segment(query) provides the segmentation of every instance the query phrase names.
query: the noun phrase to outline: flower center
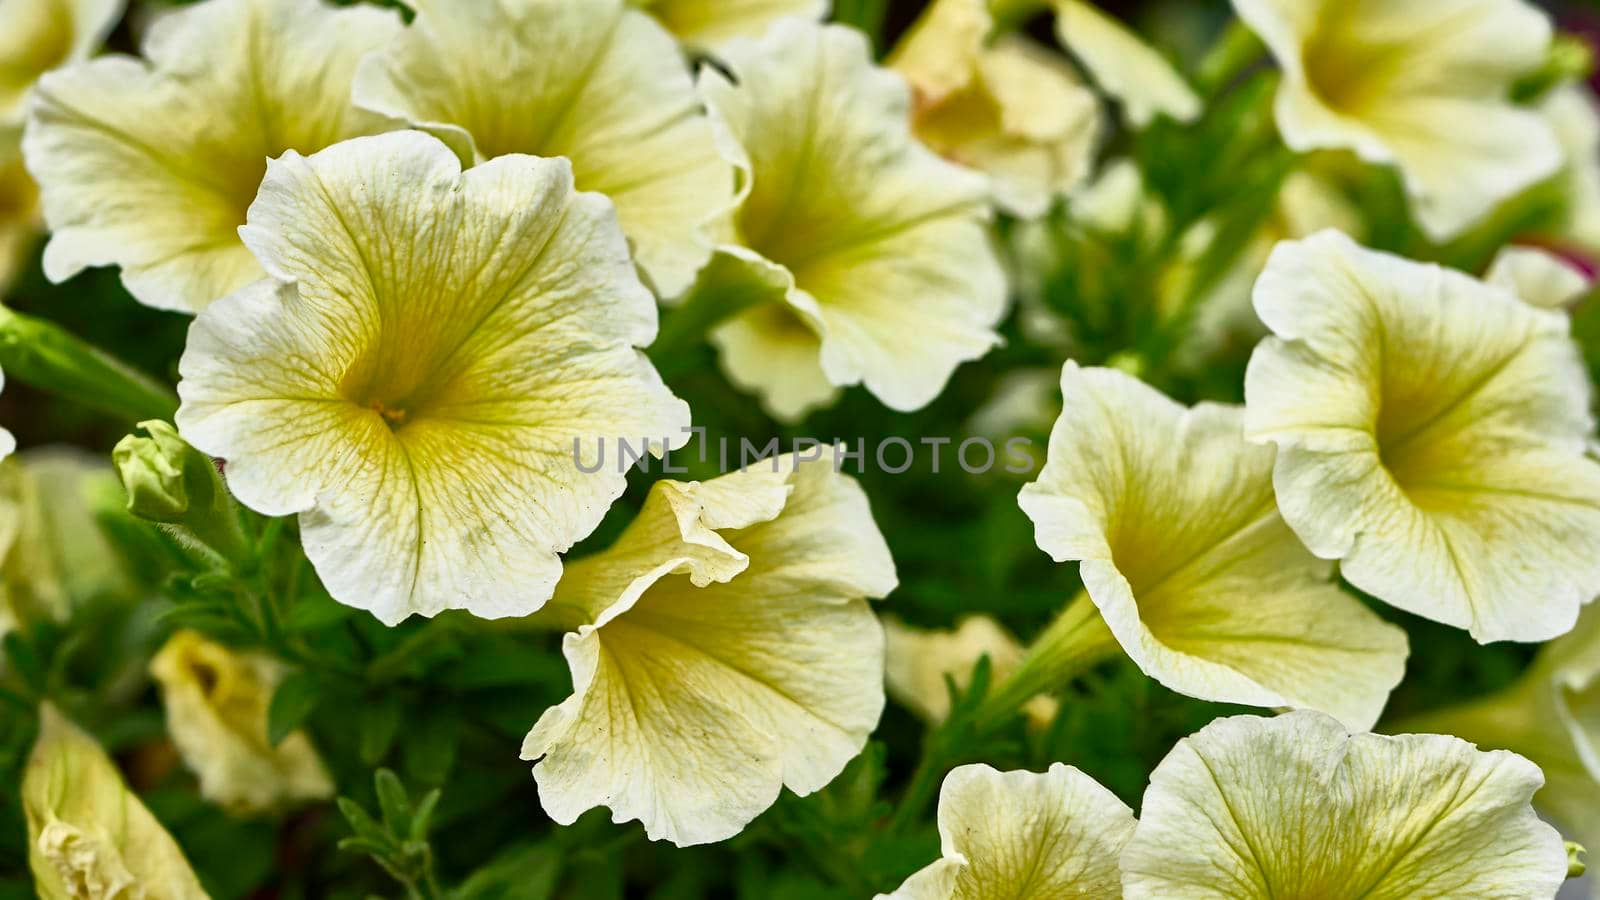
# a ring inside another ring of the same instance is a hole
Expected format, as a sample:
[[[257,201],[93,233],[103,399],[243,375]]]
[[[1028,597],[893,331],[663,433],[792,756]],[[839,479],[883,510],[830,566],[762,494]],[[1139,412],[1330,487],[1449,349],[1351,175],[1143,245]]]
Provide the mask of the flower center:
[[[1330,109],[1350,115],[1358,115],[1388,95],[1403,55],[1399,46],[1360,38],[1345,32],[1337,20],[1309,37],[1302,51],[1308,85]]]
[[[369,402],[368,406],[379,414],[392,429],[396,429],[406,422],[409,412],[404,408],[397,406],[391,406],[379,399],[374,399]]]

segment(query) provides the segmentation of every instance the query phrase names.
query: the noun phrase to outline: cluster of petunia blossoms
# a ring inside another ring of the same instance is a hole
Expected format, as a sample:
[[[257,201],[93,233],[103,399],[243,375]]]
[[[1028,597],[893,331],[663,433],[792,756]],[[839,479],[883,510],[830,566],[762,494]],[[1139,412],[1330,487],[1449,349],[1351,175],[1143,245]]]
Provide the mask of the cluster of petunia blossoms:
[[[788,792],[818,793],[863,751],[891,697],[933,725],[962,714],[977,732],[1053,720],[1075,678],[1119,655],[1171,692],[1262,711],[1218,719],[1177,744],[1149,777],[1139,813],[1076,767],[1001,772],[983,763],[933,768],[941,852],[887,898],[1553,897],[1578,864],[1576,843],[1600,844],[1600,639],[1600,477],[1589,375],[1566,310],[1591,284],[1570,262],[1532,246],[1507,247],[1483,277],[1365,247],[1359,217],[1328,183],[1339,167],[1385,168],[1429,241],[1453,242],[1539,184],[1573,198],[1562,245],[1600,250],[1600,113],[1575,80],[1527,87],[1558,46],[1549,17],[1525,0],[1234,0],[1240,42],[1276,73],[1269,127],[1297,167],[1193,330],[1254,331],[1242,405],[1178,403],[1126,365],[1066,363],[1034,386],[1052,422],[1044,465],[1016,497],[1041,552],[1069,569],[1055,619],[1025,645],[986,616],[930,632],[875,613],[899,575],[862,485],[826,456],[787,455],[701,481],[661,479],[607,549],[575,554],[629,487],[622,467],[583,468],[575,448],[598,439],[653,437],[658,455],[683,447],[697,419],[663,379],[665,353],[699,340],[713,348],[725,379],[779,422],[795,423],[857,386],[894,412],[927,408],[962,367],[999,347],[1033,225],[1064,204],[1089,226],[1195,248],[1189,284],[1220,228],[1169,234],[1133,160],[1103,152],[1107,135],[1198,121],[1206,93],[1113,16],[1082,0],[934,0],[880,61],[862,31],[828,22],[825,0],[407,0],[411,13],[309,0],[204,0],[150,18],[137,56],[96,52],[125,11],[120,0],[0,0],[0,288],[42,221],[48,280],[110,266],[140,304],[191,315],[174,412],[120,443],[113,459],[133,514],[181,529],[222,572],[249,555],[239,513],[293,520],[300,545],[328,595],[389,625],[458,610],[483,629],[559,633],[572,693],[540,714],[522,744],[545,814],[565,826],[595,807],[679,847],[732,839]],[[89,734],[47,701],[22,788],[33,877],[48,898],[207,897],[181,849]],[[149,663],[173,743],[209,801],[241,816],[294,809],[340,792],[308,731],[268,736],[269,707],[291,664],[184,628]],[[99,467],[25,452],[0,468],[0,633],[62,615],[61,579],[94,575],[41,536],[71,533],[72,495],[116,488]],[[1476,642],[1549,642],[1519,683],[1477,703],[1374,730],[1407,669],[1408,638],[1375,604],[1466,631]],[[1061,47],[1028,36],[1044,14]]]

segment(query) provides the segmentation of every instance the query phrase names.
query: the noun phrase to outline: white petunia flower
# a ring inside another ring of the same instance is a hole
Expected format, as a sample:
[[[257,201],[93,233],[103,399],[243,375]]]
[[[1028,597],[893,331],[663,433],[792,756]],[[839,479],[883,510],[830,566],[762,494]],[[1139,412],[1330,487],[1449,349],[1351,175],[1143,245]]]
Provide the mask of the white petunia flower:
[[[1407,730],[1425,730],[1456,735],[1483,747],[1508,750],[1528,758],[1542,769],[1547,783],[1534,797],[1534,805],[1591,852],[1600,845],[1600,606],[1589,606],[1571,632],[1545,646],[1521,678],[1503,690],[1456,707],[1426,713],[1398,724]]]
[[[1370,163],[1397,165],[1424,232],[1440,242],[1461,233],[1505,200],[1557,172],[1563,158],[1556,136],[1536,110],[1518,108],[1509,101],[1512,83],[1544,62],[1552,38],[1547,14],[1522,0],[1233,0],[1238,14],[1263,40],[1284,70],[1274,115],[1285,142],[1294,150],[1348,149]]]
[[[1212,701],[1321,710],[1357,728],[1371,727],[1403,673],[1407,638],[1330,582],[1331,566],[1308,553],[1278,514],[1272,493],[1273,451],[1244,441],[1240,408],[1205,404],[1187,410],[1130,376],[1110,369],[1081,369],[1069,362],[1061,376],[1065,409],[1052,432],[1047,462],[1038,480],[1024,488],[1018,502],[1035,523],[1037,544],[1058,561],[1077,560],[1088,596],[1123,649],[1149,675],[1175,691]]]
[[[1580,605],[1600,593],[1600,465],[1584,455],[1591,428],[1588,379],[1564,315],[1533,306],[1468,276],[1362,248],[1335,231],[1278,246],[1256,287],[1255,310],[1273,333],[1254,352],[1246,377],[1246,430],[1252,440],[1278,445],[1274,481],[1281,514],[1313,553],[1339,561],[1342,577],[1366,592],[1404,610],[1471,631],[1477,640],[1546,640],[1571,629]]]
[[[943,857],[913,875],[892,895],[879,895],[878,900],[1004,900],[1008,898],[1087,898],[1115,900],[1121,896],[1118,860],[1135,831],[1135,815],[1116,796],[1077,769],[1056,762],[1043,774],[1024,771],[1000,772],[986,765],[965,765],[950,771],[942,784],[937,815]]]
[[[986,229],[987,179],[943,160],[911,137],[908,90],[899,76],[873,65],[866,38],[852,29],[787,20],[776,25],[762,41],[733,41],[722,52],[733,78],[709,68],[700,76],[701,93],[742,154],[744,195],[730,228],[738,249],[724,250],[725,269],[745,268],[744,277],[722,272],[742,289],[760,284],[740,300],[750,308],[713,333],[732,381],[758,391],[771,412],[788,420],[831,397],[833,388],[861,383],[893,410],[919,409],[936,397],[959,364],[982,356],[999,340],[993,329],[1005,308],[1006,282]],[[695,291],[727,291],[711,273],[705,273]]]
[[[567,162],[510,155],[464,172],[443,143],[415,131],[350,140],[306,158],[292,152],[273,162],[241,235],[271,276],[208,307],[194,323],[180,368],[178,427],[195,448],[226,460],[228,484],[240,501],[265,515],[299,514],[304,550],[337,601],[371,611],[387,624],[456,607],[488,618],[528,614],[543,605],[561,575],[560,553],[593,529],[625,486],[623,472],[579,472],[576,444],[647,436],[681,445],[689,415],[637,349],[655,334],[655,302],[636,276],[611,204],[601,196],[575,192]]]
[[[672,36],[654,20],[619,0],[418,0],[416,19],[382,52],[370,58],[356,79],[355,96],[361,106],[407,121],[443,139],[468,165],[510,153],[569,158],[578,188],[610,196],[639,263],[664,298],[680,295],[712,253],[712,224],[732,206],[735,181],[733,166],[721,152],[694,88],[691,74]]]
[[[1121,859],[1123,895],[1130,900],[1265,900],[1269,898],[1356,897],[1389,900],[1464,898],[1510,900],[1553,897],[1567,873],[1567,855],[1560,836],[1536,817],[1529,800],[1544,781],[1536,765],[1505,751],[1481,752],[1462,740],[1445,736],[1352,734],[1320,713],[1294,712],[1272,719],[1243,716],[1216,720],[1175,747],[1152,774],[1135,832]]]
[[[157,19],[143,43],[144,59],[110,55],[52,73],[40,81],[23,141],[29,167],[39,182],[45,216],[52,233],[44,258],[45,275],[58,283],[91,266],[120,265],[125,286],[138,301],[157,308],[197,312],[212,301],[261,278],[263,271],[237,235],[271,158],[292,150],[309,154],[346,138],[383,130],[389,123],[350,105],[351,79],[360,56],[381,45],[401,27],[397,15],[370,7],[339,9],[318,0],[208,0]]]
[[[47,703],[40,708],[40,731],[22,776],[21,805],[27,821],[29,863],[39,900],[209,900],[178,844],[123,781],[112,760],[96,742]]]
[[[1046,213],[1057,196],[1080,184],[1091,171],[1100,130],[1100,108],[1095,96],[1082,85],[1065,58],[1014,34],[989,42],[993,22],[984,0],[938,0],[895,48],[889,65],[907,79],[914,91],[913,127],[918,138],[948,159],[989,174],[996,203],[1014,215],[1033,219]]]
[[[261,653],[236,652],[193,631],[182,631],[170,638],[150,663],[150,672],[161,688],[168,730],[185,761],[199,778],[201,795],[231,811],[244,815],[276,812],[302,803],[331,798],[336,788],[308,736],[302,730],[289,733],[274,747],[267,738],[268,710],[275,690],[287,672],[279,661]]]
[[[803,796],[824,787],[863,746],[883,707],[883,635],[865,598],[885,596],[896,584],[893,564],[860,488],[826,461],[802,463],[793,455],[703,483],[659,482],[636,520],[610,550],[571,564],[543,618],[574,629],[563,642],[575,683],[573,696],[545,712],[523,743],[523,758],[541,760],[534,770],[544,808],[558,823],[569,824],[590,807],[608,806],[616,822],[639,819],[650,837],[683,846],[728,839],[774,802],[783,786]]]

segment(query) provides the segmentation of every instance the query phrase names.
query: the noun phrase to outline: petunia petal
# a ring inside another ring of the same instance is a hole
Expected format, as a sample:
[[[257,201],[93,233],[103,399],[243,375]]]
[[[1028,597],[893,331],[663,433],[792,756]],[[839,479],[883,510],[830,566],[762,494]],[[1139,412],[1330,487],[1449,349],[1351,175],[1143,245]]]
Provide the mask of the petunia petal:
[[[1566,874],[1566,854],[1560,836],[1537,818],[1528,802],[1543,780],[1536,766],[1505,751],[1481,752],[1459,739],[1436,735],[1351,735],[1329,717],[1298,711],[1273,719],[1242,716],[1217,720],[1178,744],[1152,774],[1137,829],[1121,860],[1124,894],[1129,900],[1343,896],[1378,898],[1465,897],[1502,898],[1552,897]]]
[[[334,597],[391,622],[459,607],[487,617],[528,614],[548,599],[561,570],[558,554],[593,529],[623,488],[624,474],[609,466],[589,475],[579,471],[576,448],[599,439],[644,436],[678,447],[689,416],[635,347],[652,339],[655,325],[654,301],[636,278],[610,204],[599,195],[574,193],[567,162],[512,155],[463,172],[443,144],[416,131],[348,141],[308,158],[292,153],[273,163],[242,234],[273,277],[222,300],[196,320],[181,366],[179,427],[194,446],[228,460],[228,483],[240,501],[270,516],[300,512],[304,547]]]
[[[1262,38],[1285,71],[1275,102],[1275,116],[1286,143],[1295,150],[1350,149],[1369,162],[1398,165],[1422,228],[1437,242],[1456,236],[1508,198],[1556,172],[1563,158],[1555,133],[1535,111],[1514,107],[1508,99],[1513,82],[1543,63],[1551,38],[1550,18],[1525,0],[1415,0],[1405,3],[1345,3],[1340,0],[1233,0],[1240,17]]]
[[[1487,283],[1507,290],[1526,302],[1542,308],[1560,309],[1578,300],[1591,286],[1591,280],[1574,266],[1555,254],[1533,247],[1507,246],[1498,253],[1485,277]]]
[[[385,129],[387,121],[352,108],[348,96],[358,59],[401,29],[393,12],[369,8],[338,9],[315,0],[212,0],[161,17],[146,37],[143,60],[113,54],[53,73],[40,82],[23,143],[29,167],[40,183],[45,216],[53,233],[43,259],[47,276],[59,282],[90,266],[119,265],[128,291],[147,306],[193,312],[261,277],[261,270],[236,234],[266,170],[266,160],[290,150],[312,152],[344,139]]]
[[[959,363],[984,355],[998,340],[992,329],[1005,307],[1005,280],[984,226],[985,179],[944,161],[910,137],[908,123],[909,92],[898,76],[873,66],[865,37],[852,29],[787,20],[776,25],[761,42],[732,41],[722,55],[737,82],[710,68],[701,74],[700,88],[716,117],[745,150],[748,192],[736,218],[738,242],[786,269],[796,282],[788,303],[813,319],[820,338],[820,365],[830,383],[840,386],[862,383],[891,409],[918,409],[937,395]]]
[[[1118,860],[1135,831],[1134,813],[1106,789],[1075,768],[1055,762],[1045,774],[1022,771],[1000,772],[983,764],[960,766],[946,776],[940,791],[938,818],[943,858],[914,875],[892,895],[880,895],[879,900],[1002,900],[1006,898],[1080,897],[1115,900],[1121,896]]]
[[[113,761],[94,740],[47,703],[41,707],[39,735],[22,776],[21,807],[27,819],[29,864],[40,900],[82,900],[86,898],[146,897],[174,900],[209,900],[179,845],[124,782]]]
[[[1189,122],[1198,118],[1202,108],[1199,98],[1168,61],[1135,34],[1092,4],[1081,0],[1055,0],[1057,12],[1056,31],[1059,39],[1083,64],[1092,79],[1108,94],[1122,103],[1125,114],[1136,127],[1145,128],[1160,114],[1181,122]]]
[[[690,559],[704,551],[629,536],[563,583],[554,603],[592,608],[598,572],[632,571],[638,574],[614,603],[564,641],[574,680],[574,695],[542,716],[523,744],[523,757],[542,760],[534,769],[544,809],[558,822],[569,823],[588,808],[606,804],[617,822],[640,819],[650,837],[686,845],[726,839],[773,802],[784,785],[802,796],[823,787],[860,750],[882,710],[883,638],[864,596],[882,596],[895,586],[893,566],[859,488],[824,461],[801,464],[792,456],[778,460],[789,491],[780,511],[769,519],[774,481],[758,468],[703,484],[700,521],[684,529],[685,536],[702,534],[733,501],[733,489],[757,499],[737,501],[745,513],[722,522],[751,521],[747,528],[726,527],[722,537],[748,559],[748,568],[723,567],[702,584]],[[653,544],[661,562],[651,569],[639,549]],[[663,535],[660,525],[646,525],[641,534]]]
[[[1376,721],[1389,692],[1403,676],[1406,638],[1330,582],[1330,567],[1307,552],[1275,511],[1272,486],[1273,454],[1244,442],[1239,409],[1205,404],[1188,411],[1124,373],[1067,364],[1061,379],[1066,408],[1052,432],[1048,460],[1037,481],[1025,487],[1018,502],[1035,523],[1037,543],[1058,561],[1078,560],[1085,587],[1126,652],[1150,675],[1176,691],[1214,701],[1318,709],[1362,729]]]
[[[182,631],[172,636],[152,660],[149,670],[161,688],[168,730],[187,764],[197,773],[203,797],[238,814],[271,813],[302,802],[330,799],[336,788],[305,731],[295,730],[273,746],[267,735],[268,707],[287,670],[274,658],[261,653],[235,652],[192,631]]]
[[[1571,628],[1579,606],[1600,590],[1600,466],[1584,456],[1590,423],[1587,378],[1563,316],[1533,307],[1464,275],[1362,249],[1334,231],[1278,246],[1256,288],[1256,311],[1276,335],[1259,345],[1246,376],[1246,429],[1252,439],[1279,445],[1274,481],[1282,515],[1314,554],[1341,561],[1342,576],[1368,593],[1411,612],[1470,630],[1478,640],[1546,640]]]
[[[513,153],[570,158],[578,188],[609,195],[639,261],[663,296],[674,297],[685,289],[712,252],[711,224],[726,214],[733,201],[734,172],[722,155],[696,95],[691,76],[671,35],[649,17],[618,0],[422,0],[414,23],[362,68],[354,90],[358,104],[413,123],[443,138],[467,163]]]

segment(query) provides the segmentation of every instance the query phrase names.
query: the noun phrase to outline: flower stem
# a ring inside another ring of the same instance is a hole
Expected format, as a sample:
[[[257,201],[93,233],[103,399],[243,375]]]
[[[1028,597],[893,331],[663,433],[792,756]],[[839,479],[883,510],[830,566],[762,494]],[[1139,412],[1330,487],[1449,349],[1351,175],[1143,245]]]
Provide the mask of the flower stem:
[[[179,405],[173,390],[55,325],[14,311],[0,309],[0,371],[38,388],[57,393],[83,405],[133,421],[152,419],[171,419]]]
[[[1045,631],[1031,645],[1020,664],[989,693],[975,714],[976,730],[983,735],[1003,725],[1018,714],[1024,704],[1039,694],[1057,692],[1080,674],[1102,661],[1116,655],[1120,646],[1086,592],[1080,592]]]
[[[1019,665],[986,695],[975,710],[962,719],[956,716],[925,738],[921,757],[887,830],[895,834],[915,823],[935,794],[946,771],[964,748],[987,739],[1018,715],[1023,705],[1039,694],[1057,692],[1083,671],[1118,653],[1118,643],[1086,592],[1080,592],[1053,622],[1034,642]]]
[[[1200,89],[1208,96],[1214,96],[1225,90],[1243,74],[1264,58],[1266,49],[1260,39],[1242,22],[1235,18],[1226,28],[1199,63],[1196,78]]]

